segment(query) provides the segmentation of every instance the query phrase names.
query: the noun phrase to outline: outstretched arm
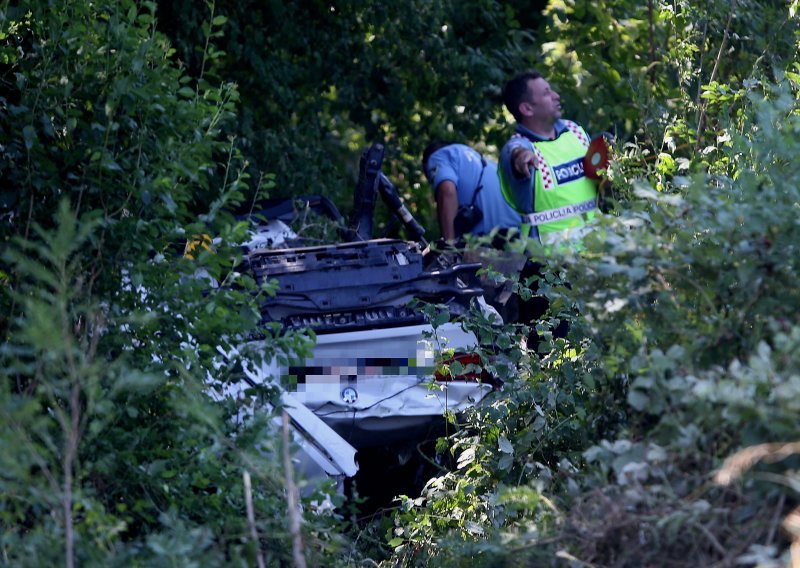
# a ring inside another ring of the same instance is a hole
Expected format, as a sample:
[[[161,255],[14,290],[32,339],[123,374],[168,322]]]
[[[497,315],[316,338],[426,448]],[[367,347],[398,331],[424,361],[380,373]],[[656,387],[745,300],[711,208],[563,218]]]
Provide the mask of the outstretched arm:
[[[533,212],[534,208],[535,176],[529,167],[533,166],[537,168],[545,166],[539,162],[531,148],[530,143],[517,136],[513,136],[501,151],[498,167],[503,195],[508,202],[518,211],[524,213]]]

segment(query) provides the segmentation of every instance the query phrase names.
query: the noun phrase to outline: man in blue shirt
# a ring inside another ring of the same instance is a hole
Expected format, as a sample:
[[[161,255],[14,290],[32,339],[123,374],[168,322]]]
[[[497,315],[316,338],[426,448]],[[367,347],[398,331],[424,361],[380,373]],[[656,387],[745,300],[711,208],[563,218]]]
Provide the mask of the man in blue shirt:
[[[519,228],[522,218],[504,199],[500,189],[496,163],[485,159],[475,149],[463,144],[438,141],[428,145],[423,154],[423,167],[426,177],[433,187],[437,205],[437,213],[441,235],[446,241],[453,241],[464,235],[459,230],[462,223],[456,220],[459,207],[474,204],[482,214],[482,219],[467,231],[475,235],[487,235],[495,228]]]

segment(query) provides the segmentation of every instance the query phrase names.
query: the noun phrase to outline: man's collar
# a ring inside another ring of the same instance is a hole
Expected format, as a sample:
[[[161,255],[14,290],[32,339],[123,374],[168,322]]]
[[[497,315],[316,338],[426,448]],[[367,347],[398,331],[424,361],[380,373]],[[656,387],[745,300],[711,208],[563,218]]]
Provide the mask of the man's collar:
[[[517,123],[516,129],[517,133],[521,134],[527,138],[536,141],[547,141],[551,139],[543,137],[540,135],[535,133],[526,127],[519,123]],[[566,123],[561,119],[557,119],[554,125],[555,133],[555,138],[557,138],[561,133],[567,129]]]

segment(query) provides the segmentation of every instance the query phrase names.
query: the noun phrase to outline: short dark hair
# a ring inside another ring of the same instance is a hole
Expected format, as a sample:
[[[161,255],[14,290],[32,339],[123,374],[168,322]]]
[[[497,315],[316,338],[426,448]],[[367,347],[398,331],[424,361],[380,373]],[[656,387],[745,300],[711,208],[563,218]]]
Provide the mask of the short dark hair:
[[[516,120],[520,121],[522,117],[519,111],[519,105],[526,100],[528,92],[528,81],[542,78],[542,74],[536,71],[530,70],[518,74],[506,83],[503,90],[503,101],[506,107]]]
[[[423,151],[422,160],[423,171],[427,172],[427,163],[431,155],[440,149],[453,144],[457,143],[453,141],[448,141],[437,139],[430,142]]]

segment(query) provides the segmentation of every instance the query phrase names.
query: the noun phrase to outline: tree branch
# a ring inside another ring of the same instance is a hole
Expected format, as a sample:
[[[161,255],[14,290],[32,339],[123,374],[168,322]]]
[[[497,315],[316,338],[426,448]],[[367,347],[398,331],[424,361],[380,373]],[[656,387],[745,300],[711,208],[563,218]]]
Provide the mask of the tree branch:
[[[243,479],[245,499],[247,519],[250,530],[251,536],[255,545],[256,551],[256,557],[258,568],[265,568],[265,562],[260,547],[258,535],[255,522],[255,518],[252,495],[251,477],[248,471],[244,469],[243,474]]]
[[[306,563],[303,553],[300,516],[298,510],[298,502],[297,489],[293,477],[293,470],[290,453],[289,417],[286,411],[282,411],[282,430],[284,471],[287,495],[290,532],[292,539],[292,547],[294,564],[295,568],[306,568]]]

